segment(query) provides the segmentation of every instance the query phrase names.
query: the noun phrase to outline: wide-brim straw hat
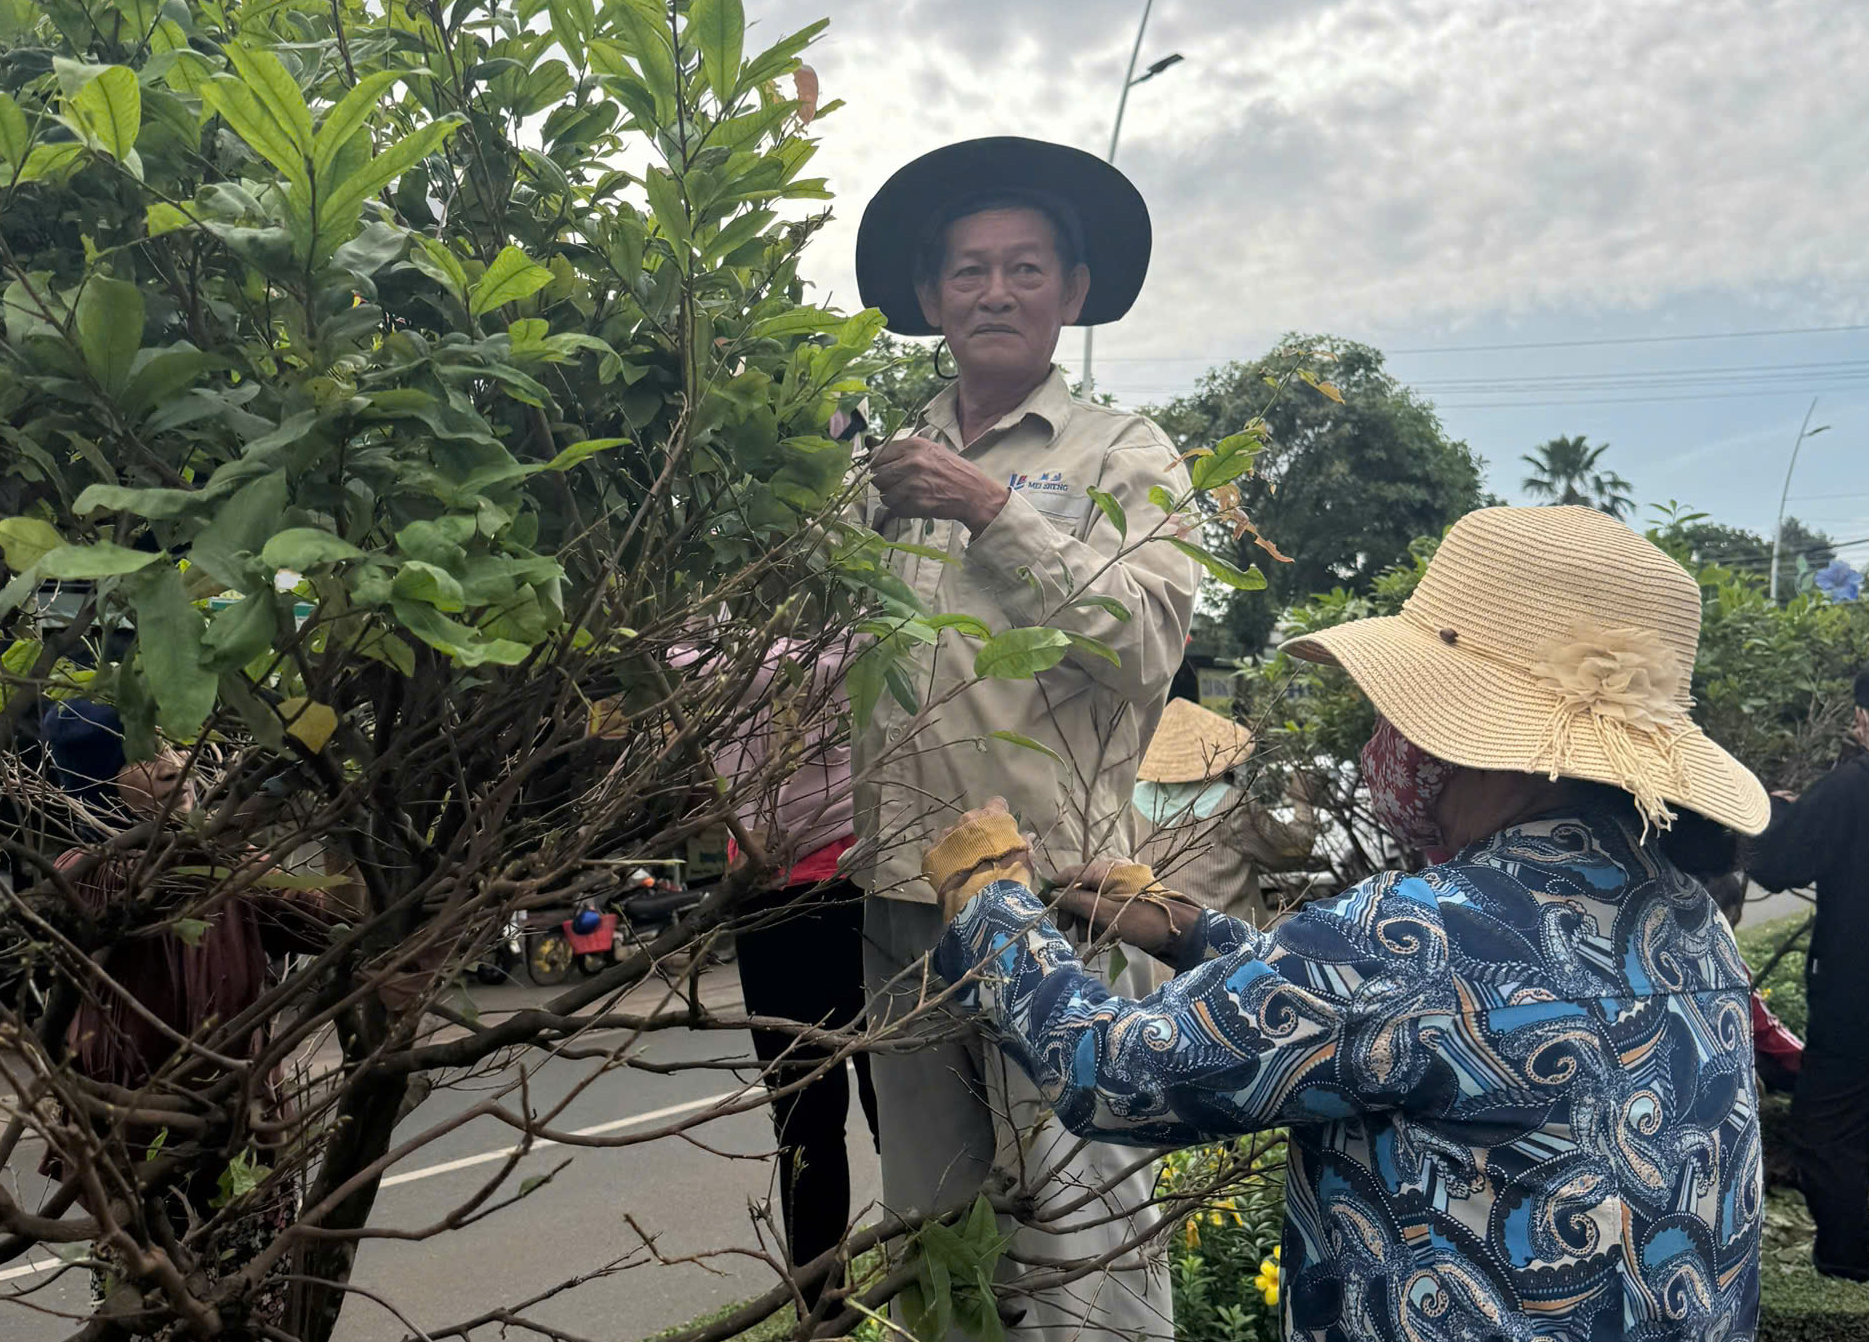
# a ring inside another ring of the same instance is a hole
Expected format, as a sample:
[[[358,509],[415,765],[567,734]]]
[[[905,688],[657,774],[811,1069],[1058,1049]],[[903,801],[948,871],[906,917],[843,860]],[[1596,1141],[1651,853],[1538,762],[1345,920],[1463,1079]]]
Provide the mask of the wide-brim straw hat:
[[[1169,700],[1138,771],[1138,781],[1161,784],[1192,783],[1217,778],[1246,760],[1253,750],[1253,736],[1247,728],[1188,699]]]
[[[1090,288],[1076,325],[1091,326],[1117,321],[1128,312],[1138,297],[1148,270],[1152,246],[1150,213],[1139,191],[1122,172],[1097,156],[1069,146],[1018,137],[990,137],[946,145],[919,157],[893,174],[866,207],[859,228],[855,264],[862,303],[884,312],[888,329],[903,336],[937,335],[923,314],[915,286],[915,260],[936,231],[954,220],[968,202],[1012,194],[1047,202],[1076,235],[1081,260],[1090,271]]]
[[[1762,832],[1771,817],[1768,796],[1755,776],[1691,722],[1690,684],[1700,630],[1701,598],[1697,582],[1656,546],[1598,510],[1569,507],[1495,507],[1468,514],[1451,528],[1400,615],[1354,621],[1289,641],[1282,649],[1302,659],[1341,666],[1402,735],[1424,750],[1463,767],[1577,777],[1630,791],[1646,822],[1666,826],[1673,806],[1682,806],[1749,836]]]

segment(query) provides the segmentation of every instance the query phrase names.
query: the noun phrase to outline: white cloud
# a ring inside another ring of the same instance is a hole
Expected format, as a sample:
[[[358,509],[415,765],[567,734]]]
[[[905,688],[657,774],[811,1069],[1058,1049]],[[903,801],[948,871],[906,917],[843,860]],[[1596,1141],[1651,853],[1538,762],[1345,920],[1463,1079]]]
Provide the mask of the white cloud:
[[[1419,330],[1551,309],[1645,310],[1689,294],[1730,293],[1754,304],[1787,293],[1798,317],[1842,322],[1869,316],[1861,285],[1869,275],[1869,193],[1861,181],[1869,145],[1869,6],[1858,0],[1530,0],[1514,5],[1491,0],[1159,0],[1144,60],[1178,49],[1188,60],[1131,96],[1120,161],[1149,198],[1158,225],[1154,268],[1143,301],[1108,344],[1130,355],[1254,350],[1280,329]],[[813,251],[809,271],[846,306],[857,300],[850,261],[861,205],[891,171],[921,151],[967,136],[1018,132],[1102,151],[1140,6],[1129,0],[787,0],[753,8],[766,38],[828,12],[833,28],[813,56],[826,92],[849,105],[825,124],[818,165],[838,192],[837,219]]]

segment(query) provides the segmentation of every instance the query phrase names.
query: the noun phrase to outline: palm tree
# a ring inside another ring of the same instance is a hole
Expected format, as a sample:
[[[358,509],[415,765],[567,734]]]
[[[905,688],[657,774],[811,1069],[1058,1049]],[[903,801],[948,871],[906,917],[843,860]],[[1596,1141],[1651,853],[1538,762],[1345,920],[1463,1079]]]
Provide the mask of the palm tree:
[[[1609,445],[1590,446],[1584,436],[1567,437],[1559,436],[1540,446],[1535,453],[1521,457],[1533,470],[1521,483],[1527,493],[1544,499],[1547,504],[1589,506],[1621,520],[1634,509],[1630,483],[1614,471],[1603,470],[1598,463]]]

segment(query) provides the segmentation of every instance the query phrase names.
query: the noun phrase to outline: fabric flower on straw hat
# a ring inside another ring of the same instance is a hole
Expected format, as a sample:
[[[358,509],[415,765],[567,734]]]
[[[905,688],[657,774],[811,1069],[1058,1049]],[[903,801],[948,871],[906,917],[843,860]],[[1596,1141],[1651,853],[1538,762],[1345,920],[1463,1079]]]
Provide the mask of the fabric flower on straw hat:
[[[1483,509],[1454,524],[1400,615],[1355,621],[1292,640],[1283,649],[1299,658],[1341,666],[1404,737],[1443,759],[1470,768],[1545,774],[1610,784],[1631,793],[1646,824],[1667,828],[1678,805],[1745,834],[1759,834],[1770,819],[1770,803],[1758,779],[1692,722],[1690,685],[1698,644],[1702,600],[1696,581],[1660,549],[1613,518],[1592,509],[1569,506]]]
[[[1253,736],[1247,728],[1188,699],[1169,700],[1138,771],[1139,782],[1165,784],[1195,783],[1218,778],[1245,761],[1253,750]]]

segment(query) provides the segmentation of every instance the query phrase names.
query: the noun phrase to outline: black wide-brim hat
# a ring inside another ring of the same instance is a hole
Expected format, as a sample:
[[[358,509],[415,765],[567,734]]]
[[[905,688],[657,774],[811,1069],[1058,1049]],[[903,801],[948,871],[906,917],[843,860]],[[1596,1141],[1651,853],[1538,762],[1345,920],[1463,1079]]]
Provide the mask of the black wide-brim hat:
[[[923,315],[915,288],[915,258],[935,232],[962,216],[967,202],[1008,195],[1061,205],[1065,225],[1077,232],[1081,259],[1090,271],[1090,290],[1077,325],[1092,326],[1119,320],[1131,309],[1143,285],[1151,255],[1152,229],[1147,206],[1133,184],[1108,162],[1073,147],[1018,137],[992,137],[948,145],[920,157],[896,172],[868,204],[861,222],[856,249],[856,268],[862,302],[885,313],[889,331],[912,336],[938,334]]]

